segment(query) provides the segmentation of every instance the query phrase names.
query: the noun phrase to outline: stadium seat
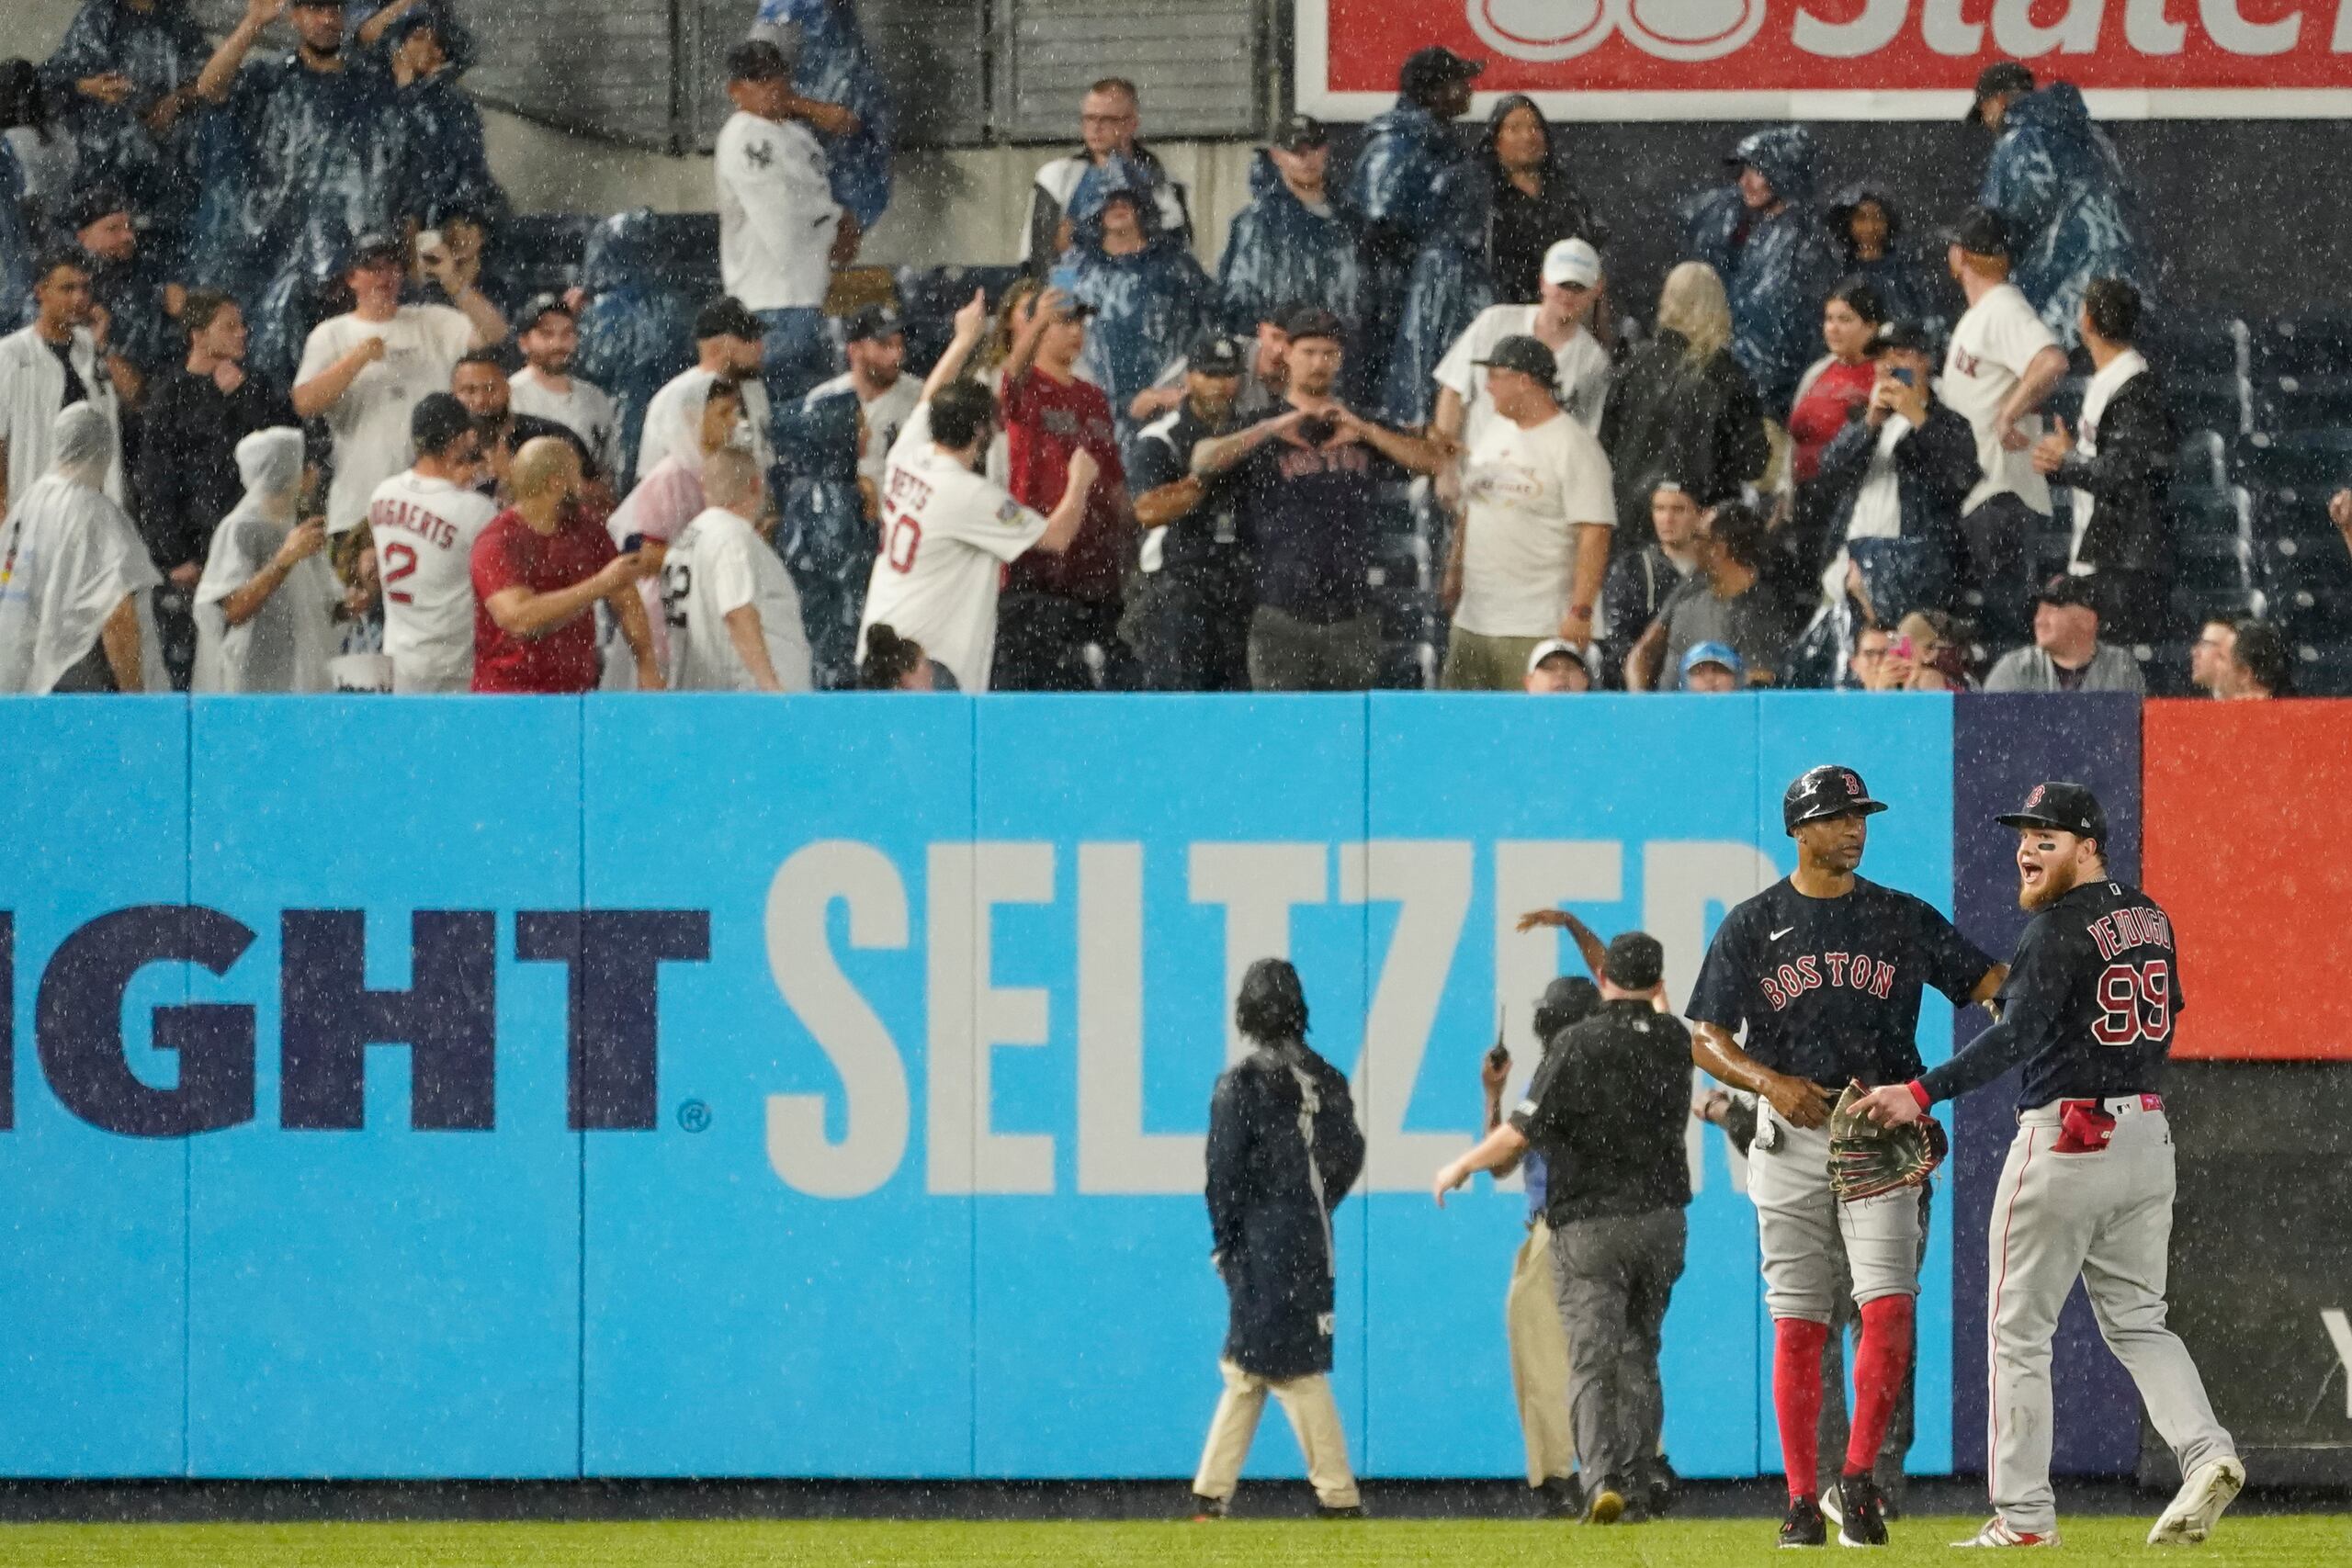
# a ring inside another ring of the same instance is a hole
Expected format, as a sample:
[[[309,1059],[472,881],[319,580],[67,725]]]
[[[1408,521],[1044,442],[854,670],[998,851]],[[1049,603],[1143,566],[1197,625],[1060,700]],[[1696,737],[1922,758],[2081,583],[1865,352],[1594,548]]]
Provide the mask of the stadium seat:
[[[2337,642],[2300,644],[2296,649],[2295,686],[2297,694],[2307,696],[2352,696],[2352,645]]]
[[[2166,498],[2176,536],[2184,540],[2194,538],[2221,538],[2251,540],[2251,502],[2244,490],[2176,484]]]
[[[901,267],[896,276],[906,338],[906,367],[918,374],[927,374],[952,338],[954,314],[968,301],[975,288],[985,291],[992,310],[1022,274],[1022,267],[1009,265]]]
[[[2233,316],[2166,311],[2156,314],[2142,335],[2141,348],[2154,368],[2168,381],[2193,377],[2243,377],[2248,373],[2248,329],[2244,321]]]
[[[2269,614],[2295,638],[2316,638],[2352,634],[2352,560],[2338,540],[2287,536],[2269,541],[2259,557]]]
[[[2173,482],[2176,491],[2187,488],[2207,491],[2224,491],[2228,489],[2227,444],[2221,434],[2210,429],[2192,429],[2183,438],[2176,453]]]
[[[2135,644],[2130,649],[2139,669],[2147,694],[2151,696],[2174,696],[2194,694],[2188,678],[2189,650],[2187,642],[2168,640],[2163,642]]]
[[[2352,429],[2290,432],[2257,431],[2236,444],[2232,465],[2237,480],[2254,493],[2259,515],[2267,501],[2290,507],[2324,507],[2330,493],[2352,481]]]
[[[518,304],[543,291],[561,291],[580,282],[588,233],[605,220],[593,214],[518,214],[502,225],[492,245],[491,265],[511,288]]]
[[[2260,378],[2252,389],[2252,429],[2272,432],[2324,431],[2352,425],[2352,375],[2289,376]]]
[[[2258,380],[2270,378],[2352,375],[2352,311],[2333,308],[2321,308],[2256,324],[2250,331],[2248,372]]]
[[[2233,440],[2255,427],[2246,379],[2234,374],[2224,376],[2188,377],[2165,382],[2165,391],[2170,412],[2177,428],[2187,431],[2215,431]]]

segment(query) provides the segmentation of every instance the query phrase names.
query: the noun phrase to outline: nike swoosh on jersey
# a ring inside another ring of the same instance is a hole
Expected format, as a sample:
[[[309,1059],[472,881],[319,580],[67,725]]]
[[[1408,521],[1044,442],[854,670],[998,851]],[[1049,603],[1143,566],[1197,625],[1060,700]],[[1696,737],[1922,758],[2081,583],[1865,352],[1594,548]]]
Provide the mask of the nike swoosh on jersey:
[[[1768,938],[1769,942],[1776,942],[1788,934],[1796,928],[1789,927],[1770,932]]]

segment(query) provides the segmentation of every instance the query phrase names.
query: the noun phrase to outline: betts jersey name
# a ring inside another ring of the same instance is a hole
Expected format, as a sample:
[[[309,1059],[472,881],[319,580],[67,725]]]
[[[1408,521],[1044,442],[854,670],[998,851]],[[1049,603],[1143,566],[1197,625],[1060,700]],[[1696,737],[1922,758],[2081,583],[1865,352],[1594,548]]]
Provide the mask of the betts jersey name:
[[[1777,970],[1758,976],[1758,984],[1775,1011],[1783,1010],[1804,993],[1824,987],[1863,991],[1880,999],[1889,999],[1896,975],[1894,964],[1862,954],[1832,952],[1817,955],[1806,954],[1780,964]]]

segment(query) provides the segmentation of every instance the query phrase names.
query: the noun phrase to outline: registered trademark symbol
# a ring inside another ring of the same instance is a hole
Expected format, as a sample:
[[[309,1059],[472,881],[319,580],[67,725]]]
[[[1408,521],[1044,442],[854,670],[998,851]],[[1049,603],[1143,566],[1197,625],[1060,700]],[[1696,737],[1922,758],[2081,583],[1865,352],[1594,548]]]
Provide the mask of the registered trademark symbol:
[[[676,1113],[677,1123],[681,1129],[690,1134],[699,1134],[706,1131],[711,1123],[712,1112],[706,1103],[698,1100],[689,1100],[681,1103]]]

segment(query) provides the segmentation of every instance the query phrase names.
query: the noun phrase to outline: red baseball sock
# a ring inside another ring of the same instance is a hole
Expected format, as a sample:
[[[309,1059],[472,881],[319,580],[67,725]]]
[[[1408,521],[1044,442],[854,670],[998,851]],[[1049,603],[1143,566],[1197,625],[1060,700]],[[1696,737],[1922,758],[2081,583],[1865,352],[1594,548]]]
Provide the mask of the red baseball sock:
[[[1828,1330],[1826,1325],[1792,1318],[1775,1319],[1774,1400],[1791,1500],[1815,1495],[1819,1422],[1822,1400],[1821,1368]]]
[[[1915,1333],[1915,1301],[1910,1295],[1899,1293],[1881,1297],[1860,1306],[1860,1337],[1854,1361],[1854,1404],[1845,1466],[1847,1474],[1871,1472],[1881,1449],[1913,1354]]]

